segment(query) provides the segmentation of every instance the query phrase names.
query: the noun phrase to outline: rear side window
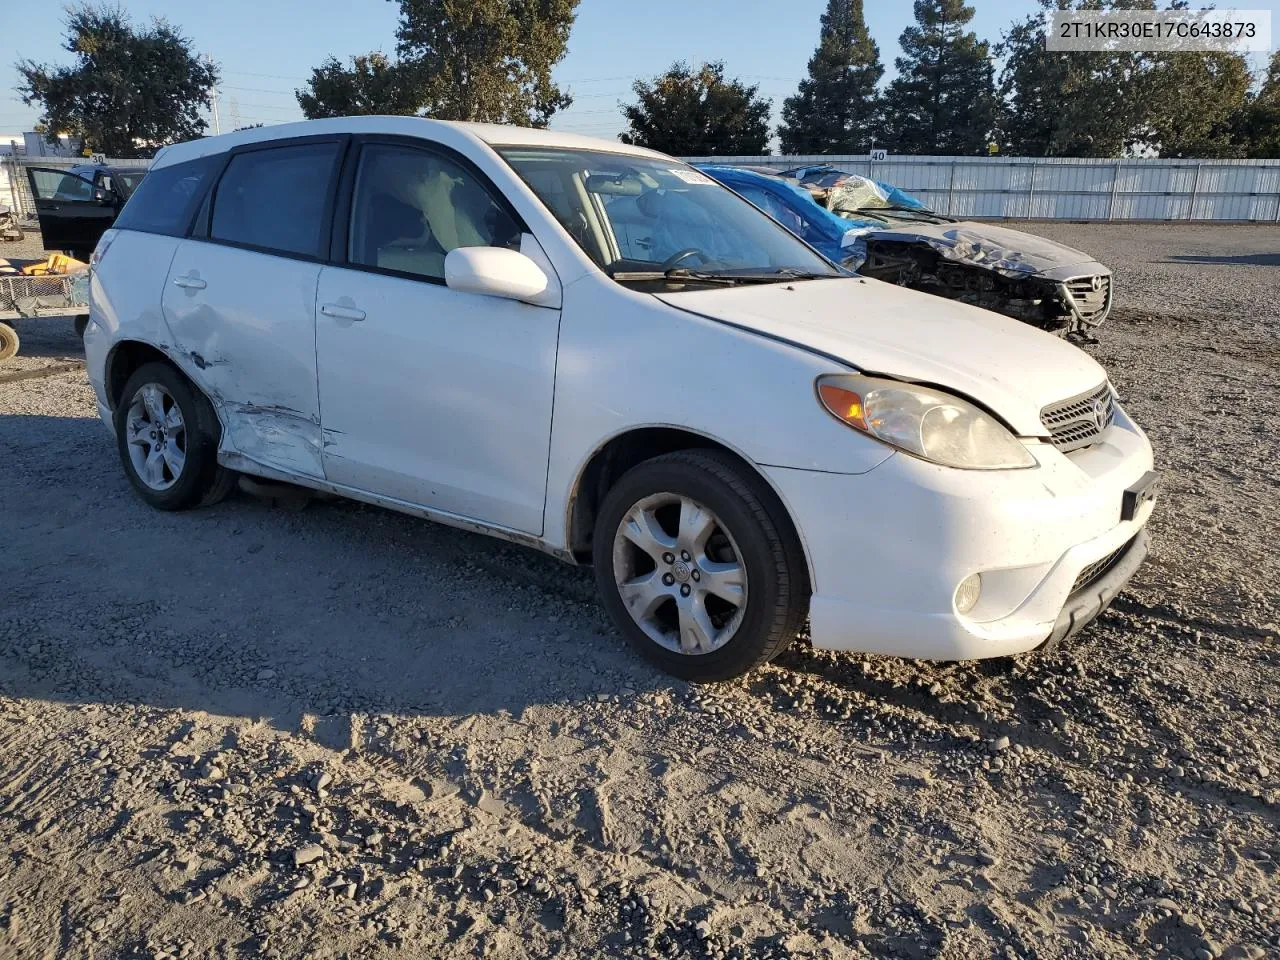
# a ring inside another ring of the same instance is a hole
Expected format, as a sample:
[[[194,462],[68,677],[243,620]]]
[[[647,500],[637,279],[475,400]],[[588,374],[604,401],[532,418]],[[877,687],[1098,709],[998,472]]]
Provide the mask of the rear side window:
[[[268,148],[234,155],[220,181],[215,194],[210,229],[210,238],[279,253],[317,257],[327,248],[328,238],[322,235],[333,175],[341,146],[335,141]]]
[[[118,228],[175,236],[184,236],[207,186],[209,178],[220,164],[223,157],[214,155],[159,168],[144,175],[113,225]]]

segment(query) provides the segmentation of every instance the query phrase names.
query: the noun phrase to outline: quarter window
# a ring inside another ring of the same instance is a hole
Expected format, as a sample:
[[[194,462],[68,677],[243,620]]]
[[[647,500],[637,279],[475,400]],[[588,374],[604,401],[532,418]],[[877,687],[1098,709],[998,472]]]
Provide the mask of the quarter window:
[[[332,141],[254,150],[233,156],[216,189],[210,231],[211,238],[286,254],[320,257],[327,246],[327,237],[323,235],[326,209],[340,145]]]
[[[118,228],[175,236],[184,236],[195,212],[195,206],[202,198],[209,178],[221,163],[222,157],[215,155],[159,168],[150,174],[134,173],[136,189],[131,193],[114,226]]]
[[[444,259],[449,251],[463,246],[495,246],[519,249],[522,228],[473,173],[448,158],[430,152],[401,147],[375,144],[364,148],[356,178],[348,245],[348,261],[354,264],[439,280],[444,279]]]

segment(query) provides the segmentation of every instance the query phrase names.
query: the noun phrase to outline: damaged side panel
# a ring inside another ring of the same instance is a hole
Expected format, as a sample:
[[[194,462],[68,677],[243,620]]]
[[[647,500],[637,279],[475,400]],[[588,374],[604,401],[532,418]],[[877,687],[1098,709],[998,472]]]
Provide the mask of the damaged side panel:
[[[322,479],[320,416],[316,377],[314,308],[319,265],[197,240],[184,240],[173,260],[163,298],[164,309],[182,365],[213,402],[224,425],[221,458],[237,454],[263,465]]]

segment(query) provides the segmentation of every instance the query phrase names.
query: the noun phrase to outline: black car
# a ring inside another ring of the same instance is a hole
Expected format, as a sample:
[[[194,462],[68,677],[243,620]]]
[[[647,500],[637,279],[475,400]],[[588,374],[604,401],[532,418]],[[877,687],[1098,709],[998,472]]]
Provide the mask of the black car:
[[[146,174],[146,167],[119,167],[90,163],[65,168],[27,167],[27,173],[46,250],[64,250],[77,259],[87,261],[102,234],[112,225],[124,204]]]

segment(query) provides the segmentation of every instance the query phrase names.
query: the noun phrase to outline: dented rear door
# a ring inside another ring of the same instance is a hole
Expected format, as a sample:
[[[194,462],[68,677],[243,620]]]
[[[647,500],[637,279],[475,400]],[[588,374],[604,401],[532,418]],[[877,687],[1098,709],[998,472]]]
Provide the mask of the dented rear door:
[[[319,265],[193,240],[184,240],[174,258],[163,296],[164,311],[177,346],[202,388],[219,409],[225,427],[224,450],[232,450],[260,464],[321,479],[319,410],[316,384],[314,311]]]
[[[217,406],[224,425],[223,460],[235,467],[237,457],[293,474],[323,479],[316,366],[315,298],[331,216],[333,186],[345,139],[329,137],[252,144],[233,152],[193,233],[202,234],[183,241],[172,262],[163,296],[164,311],[177,347],[200,384]]]

